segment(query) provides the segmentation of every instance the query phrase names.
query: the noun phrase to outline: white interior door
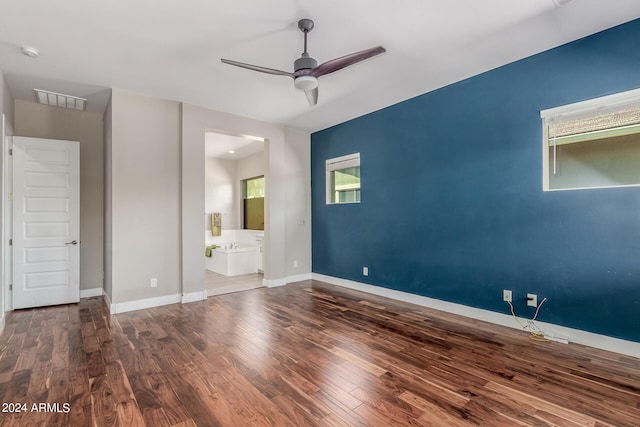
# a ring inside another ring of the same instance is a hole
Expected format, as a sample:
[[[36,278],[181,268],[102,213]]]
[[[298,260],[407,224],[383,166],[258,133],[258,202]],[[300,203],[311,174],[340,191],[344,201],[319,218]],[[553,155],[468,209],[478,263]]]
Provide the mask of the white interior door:
[[[79,142],[13,136],[13,143],[13,282],[13,309],[79,302]]]

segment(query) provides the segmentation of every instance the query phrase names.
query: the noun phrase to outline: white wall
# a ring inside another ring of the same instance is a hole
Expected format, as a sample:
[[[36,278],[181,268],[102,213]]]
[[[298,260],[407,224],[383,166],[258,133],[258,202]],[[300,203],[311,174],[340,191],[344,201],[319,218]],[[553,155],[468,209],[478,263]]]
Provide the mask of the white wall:
[[[80,236],[82,243],[80,249],[80,290],[103,288],[103,248],[104,180],[103,170],[104,166],[104,139],[103,118],[101,114],[55,107],[22,100],[15,100],[15,134],[21,136],[78,141],[80,146]]]
[[[210,213],[215,212],[222,212],[222,230],[236,230],[242,228],[242,180],[264,175],[265,171],[264,153],[258,153],[238,160],[209,157],[205,159],[205,230],[211,230]]]
[[[237,160],[237,181],[239,182],[243,180],[256,177],[261,176],[265,174],[265,164],[264,153],[257,153],[250,156]]]
[[[311,177],[310,154],[310,138],[308,133],[287,128],[285,132],[286,142],[284,157],[286,166],[285,174],[281,183],[285,196],[285,221],[287,225],[285,238],[286,256],[286,275],[290,277],[305,274],[311,271]]]
[[[7,83],[1,71],[0,73],[0,107],[2,108],[1,113],[5,114],[5,115],[12,128],[15,124],[15,108],[14,99]]]
[[[205,230],[211,230],[210,214],[213,212],[218,212],[222,214],[222,229],[239,229],[238,216],[238,204],[237,199],[241,198],[236,182],[236,178],[238,161],[234,160],[210,157],[205,159],[205,213]]]
[[[112,295],[111,299],[114,304],[180,294],[180,264],[181,254],[180,231],[180,103],[153,99],[114,88],[111,101],[111,150],[110,169],[111,217],[108,226],[111,230]],[[201,214],[204,210],[203,191],[204,177],[201,173],[199,187],[201,205],[195,221],[201,232]],[[150,288],[150,278],[158,278],[157,288]],[[201,172],[204,164],[202,156],[197,163]]]

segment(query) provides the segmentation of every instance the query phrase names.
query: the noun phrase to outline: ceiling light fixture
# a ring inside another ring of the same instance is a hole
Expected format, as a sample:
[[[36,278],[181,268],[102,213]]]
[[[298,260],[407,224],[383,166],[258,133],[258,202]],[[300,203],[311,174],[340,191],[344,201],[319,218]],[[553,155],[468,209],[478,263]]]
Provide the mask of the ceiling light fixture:
[[[235,154],[236,151],[234,150],[228,150],[228,153],[231,154]]]
[[[39,57],[39,51],[35,48],[27,46],[22,46],[21,49],[22,54],[31,58],[34,59]]]
[[[296,77],[294,81],[294,86],[299,89],[306,91],[316,89],[318,86],[318,81],[316,77],[307,75]]]
[[[56,106],[77,110],[85,111],[87,99],[58,93],[34,88],[37,100],[40,104]]]

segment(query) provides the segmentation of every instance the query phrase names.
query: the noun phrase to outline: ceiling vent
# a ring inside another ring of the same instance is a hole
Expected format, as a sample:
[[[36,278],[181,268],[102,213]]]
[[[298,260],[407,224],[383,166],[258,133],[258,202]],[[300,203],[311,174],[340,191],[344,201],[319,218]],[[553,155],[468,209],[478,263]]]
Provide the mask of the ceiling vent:
[[[85,110],[87,99],[43,90],[38,89],[34,89],[39,104],[43,104],[67,108],[81,111]]]

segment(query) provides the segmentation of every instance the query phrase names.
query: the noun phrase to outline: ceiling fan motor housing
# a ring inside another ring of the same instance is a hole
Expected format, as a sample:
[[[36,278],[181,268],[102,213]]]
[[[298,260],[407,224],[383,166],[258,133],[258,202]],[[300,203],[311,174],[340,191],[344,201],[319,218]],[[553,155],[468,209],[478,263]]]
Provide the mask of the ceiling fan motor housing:
[[[311,70],[317,66],[317,62],[314,58],[310,57],[308,53],[303,53],[302,56],[294,61],[294,71],[298,71],[300,70],[307,69]]]

